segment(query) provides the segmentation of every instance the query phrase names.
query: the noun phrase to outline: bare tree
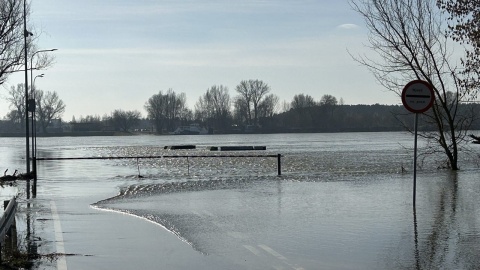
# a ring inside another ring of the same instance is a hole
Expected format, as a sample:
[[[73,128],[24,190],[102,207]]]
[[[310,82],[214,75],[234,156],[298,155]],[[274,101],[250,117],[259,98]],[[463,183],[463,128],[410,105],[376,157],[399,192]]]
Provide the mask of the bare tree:
[[[422,134],[432,143],[432,152],[438,149],[447,156],[450,169],[458,170],[458,161],[459,143],[464,140],[465,133],[474,119],[471,113],[459,110],[463,100],[468,99],[475,90],[466,87],[461,81],[459,69],[452,65],[451,53],[447,47],[449,40],[445,33],[444,19],[434,0],[406,0],[402,1],[392,0],[354,0],[350,2],[352,6],[364,19],[370,33],[369,37],[370,47],[380,57],[376,58],[362,57],[353,57],[359,62],[369,68],[379,83],[389,90],[400,96],[403,87],[410,80],[418,79],[426,81],[432,85],[435,93],[435,100],[433,108],[424,114],[427,122],[436,127],[436,132]],[[449,91],[454,93],[455,99],[451,102]]]
[[[293,109],[306,108],[310,107],[314,107],[316,104],[312,96],[303,94],[298,94],[294,96],[292,101],[291,104],[291,108]]]
[[[337,98],[332,95],[326,94],[321,97],[319,104],[328,116],[329,120],[328,122],[332,122],[330,121],[332,120],[334,115],[334,111],[336,110],[338,103]]]
[[[164,105],[164,100],[162,91],[161,91],[157,94],[156,94],[149,98],[144,107],[147,112],[149,120],[152,121],[155,126],[157,133],[162,133],[163,130],[165,125],[166,119],[163,109]]]
[[[247,111],[248,117],[248,124],[252,124],[252,113],[253,115],[253,124],[256,125],[258,124],[258,112],[259,106],[262,100],[266,94],[270,91],[270,87],[267,84],[260,80],[251,80],[245,81],[245,80],[240,82],[240,84],[236,87],[236,91],[240,94],[240,98],[242,98],[244,104],[246,104]],[[252,106],[253,108],[253,113],[252,110]]]
[[[258,112],[259,118],[261,117],[268,118],[273,117],[275,113],[279,111],[279,97],[273,94],[272,94],[265,96],[265,97],[261,102],[258,107]]]
[[[252,95],[250,86],[249,81],[243,80],[243,82],[242,80],[238,86],[237,84],[236,90],[239,94],[239,95],[236,99],[235,103],[236,109],[236,113],[244,113],[247,115],[242,115],[242,118],[245,118],[247,124],[251,124],[252,120],[252,114],[251,107]]]
[[[101,118],[100,115],[88,115],[84,116],[80,115],[78,122],[76,119],[72,119],[76,121],[74,122],[83,123],[96,123],[100,124],[104,119]]]
[[[195,113],[198,119],[208,123],[210,127],[211,126],[217,129],[227,129],[230,116],[230,106],[231,108],[230,96],[228,92],[228,88],[222,85],[218,86],[213,86],[207,90],[205,94],[199,98],[198,102],[195,105]]]
[[[56,91],[50,92],[51,91],[44,92],[40,90],[35,90],[36,94],[37,112],[38,121],[43,132],[47,132],[47,128],[51,123],[53,119],[60,119],[65,111],[65,106],[64,102],[60,99]]]
[[[249,113],[250,112],[249,107],[249,103],[247,103],[245,99],[240,96],[237,96],[234,100],[234,108],[233,117],[235,121],[238,125],[249,124],[251,121]]]
[[[334,106],[338,104],[336,97],[326,94],[328,95],[323,95],[319,103],[320,106]]]
[[[21,68],[24,62],[24,41],[23,8],[23,1],[13,0],[2,0],[0,3],[0,78],[0,85],[5,82],[9,74],[18,70]]]
[[[282,100],[281,107],[280,111],[282,112],[286,112],[290,110],[291,109],[292,109],[291,103],[288,103],[285,99],[283,102]]]
[[[181,108],[177,116],[177,118],[180,123],[180,125],[185,125],[194,121],[194,115],[192,110],[184,105],[183,108]]]
[[[195,119],[202,122],[206,123],[210,125],[209,121],[212,114],[211,107],[202,95],[194,106],[195,110]]]
[[[113,111],[110,117],[110,119],[115,129],[125,131],[123,132],[128,132],[131,128],[135,127],[140,121],[141,114],[140,112],[136,110],[130,111],[126,111],[119,109],[114,111]]]
[[[24,1],[14,0],[1,0],[0,5],[0,86],[7,80],[9,74],[15,72],[24,70],[25,66],[25,43],[24,36],[27,35],[27,51],[30,55],[29,59],[32,59],[31,55],[35,54],[36,48],[35,42],[38,38],[38,34],[33,33],[33,26],[28,25],[29,30],[24,31],[24,14],[23,5]],[[39,69],[45,68],[51,65],[54,60],[53,56],[41,52],[33,63],[33,67],[28,66],[28,68]],[[30,8],[27,2],[26,5],[27,25],[30,12]]]
[[[146,102],[145,107],[148,114],[148,118],[153,122],[156,127],[158,133],[162,132],[165,127],[168,130],[173,131],[175,127],[176,121],[181,121],[181,118],[187,117],[190,113],[186,108],[186,97],[185,93],[177,94],[171,89],[169,89],[166,94],[163,94],[161,90],[159,93],[154,95]]]
[[[17,86],[11,86],[7,100],[10,104],[11,111],[8,116],[10,121],[20,124],[23,131],[25,127],[24,123],[25,119],[25,84],[17,84]]]

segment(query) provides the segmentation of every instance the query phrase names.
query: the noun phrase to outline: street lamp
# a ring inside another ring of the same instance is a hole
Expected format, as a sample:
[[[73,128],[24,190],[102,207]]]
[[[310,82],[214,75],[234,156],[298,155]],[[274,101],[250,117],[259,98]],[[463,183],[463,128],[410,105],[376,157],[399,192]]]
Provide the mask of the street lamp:
[[[30,173],[30,162],[29,157],[30,159],[29,148],[29,138],[28,115],[28,66],[27,68],[28,58],[27,37],[31,34],[27,31],[26,18],[26,0],[24,0],[23,3],[23,12],[24,34],[24,50],[25,64],[24,62],[25,68],[25,116],[26,144],[26,174]],[[27,198],[29,198],[29,180],[27,180]]]
[[[31,105],[30,109],[32,116],[32,149],[31,154],[32,152],[32,167],[34,182],[32,189],[33,196],[35,199],[36,195],[37,173],[37,168],[36,153],[37,149],[36,134],[36,95],[35,84],[36,78],[43,78],[45,74],[40,74],[36,76],[35,77],[32,84],[31,85],[32,90],[30,104]]]
[[[31,55],[30,68],[30,75],[32,91],[33,93],[33,81],[32,83],[33,77],[33,60],[36,54],[43,52],[52,52],[57,50],[59,49],[53,48],[55,49],[51,49],[39,50],[35,52]]]
[[[38,74],[40,75],[36,75],[33,81],[32,87],[34,91],[34,87],[33,87],[35,83],[36,78],[38,77],[43,78],[44,76],[44,74]]]
[[[28,96],[28,88],[27,81],[28,83],[27,74],[27,68],[26,66],[25,73],[26,74],[25,79],[26,83],[25,84],[26,90],[25,88],[26,108],[26,131],[27,159],[26,157],[27,165],[27,173],[30,173],[30,160],[29,147],[29,143],[28,118],[28,114],[29,108],[28,110],[29,102],[30,102]],[[34,90],[33,83],[34,85],[33,70],[33,60],[36,54],[43,52],[47,52],[56,51],[57,49],[55,48],[53,49],[48,49],[35,51],[31,56],[30,61],[30,80],[31,94],[33,97],[33,103],[35,103]],[[33,131],[34,121],[34,106],[36,105],[33,105],[32,110],[32,150],[33,151],[34,148],[33,143],[34,139],[33,137],[34,129]],[[25,45],[25,58],[27,58],[27,50]],[[32,152],[32,155],[32,156],[36,155]],[[43,73],[42,76],[36,76],[39,77],[43,77]],[[26,29],[25,32],[27,32]]]
[[[34,173],[36,173],[36,160],[35,162],[36,154],[36,93],[35,84],[36,78],[43,78],[45,74],[39,74],[41,75],[36,75],[31,86],[32,90],[30,94],[31,96],[29,104],[29,110],[32,114],[31,118],[32,122],[31,121],[32,133],[32,140],[31,151],[33,159],[32,164]]]
[[[36,94],[36,90],[34,84],[35,86],[35,81],[37,77],[41,78],[45,77],[44,76],[43,72],[42,74],[36,75],[33,80],[33,82],[31,82],[31,88],[30,95],[31,99],[35,99]],[[29,109],[31,109],[30,107]]]

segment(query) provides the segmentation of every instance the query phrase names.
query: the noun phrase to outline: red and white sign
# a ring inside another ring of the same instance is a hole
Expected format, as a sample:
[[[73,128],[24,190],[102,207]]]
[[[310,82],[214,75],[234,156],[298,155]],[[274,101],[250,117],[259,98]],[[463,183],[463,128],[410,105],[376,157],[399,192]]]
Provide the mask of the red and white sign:
[[[406,109],[414,113],[422,113],[428,110],[433,104],[435,98],[433,88],[429,83],[421,80],[415,80],[408,83],[404,88],[402,92],[402,102]]]

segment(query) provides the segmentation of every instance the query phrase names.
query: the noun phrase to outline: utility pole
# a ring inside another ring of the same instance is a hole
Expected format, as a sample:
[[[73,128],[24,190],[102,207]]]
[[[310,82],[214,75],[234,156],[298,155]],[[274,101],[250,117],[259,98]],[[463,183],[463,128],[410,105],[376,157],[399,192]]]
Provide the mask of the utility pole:
[[[24,24],[24,55],[25,61],[24,59],[25,73],[25,119],[26,141],[26,173],[28,174],[30,171],[30,165],[29,144],[29,132],[28,109],[28,68],[27,66],[28,62],[28,58],[27,37],[31,34],[27,31],[26,16],[27,12],[26,11],[26,0],[24,0],[23,14]]]

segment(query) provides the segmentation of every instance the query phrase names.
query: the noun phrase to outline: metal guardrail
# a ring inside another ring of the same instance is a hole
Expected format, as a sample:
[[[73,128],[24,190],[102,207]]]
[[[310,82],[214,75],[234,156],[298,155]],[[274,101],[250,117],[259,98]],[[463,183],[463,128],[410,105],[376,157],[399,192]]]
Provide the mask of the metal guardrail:
[[[15,218],[16,208],[17,204],[16,199],[14,196],[10,201],[5,201],[5,205],[6,203],[7,205],[3,214],[1,218],[0,219],[0,245],[4,243],[5,237],[10,229],[10,227],[14,224]]]
[[[140,156],[117,156],[101,157],[103,156],[97,157],[73,157],[51,158],[36,158],[37,161],[41,161],[76,160],[103,160],[126,159],[145,159],[178,158],[206,158],[229,157],[233,158],[238,157],[278,157],[279,155],[162,155]]]
[[[246,157],[253,158],[277,158],[277,172],[279,177],[281,174],[281,160],[282,154],[262,155],[251,155],[247,154],[245,155],[164,155],[142,156],[122,156],[100,157],[75,157],[53,158],[35,158],[36,161],[49,161],[72,160],[103,160],[126,159],[142,159],[152,159],[173,158],[186,158],[188,163],[188,158],[242,158]]]
[[[15,217],[17,204],[15,196],[10,200],[4,201],[4,208],[5,210],[3,214],[0,219],[0,263],[2,263],[2,258],[1,253],[3,247],[10,249],[16,249],[17,247],[16,238],[17,240],[15,221]],[[7,242],[5,240],[8,235]]]

